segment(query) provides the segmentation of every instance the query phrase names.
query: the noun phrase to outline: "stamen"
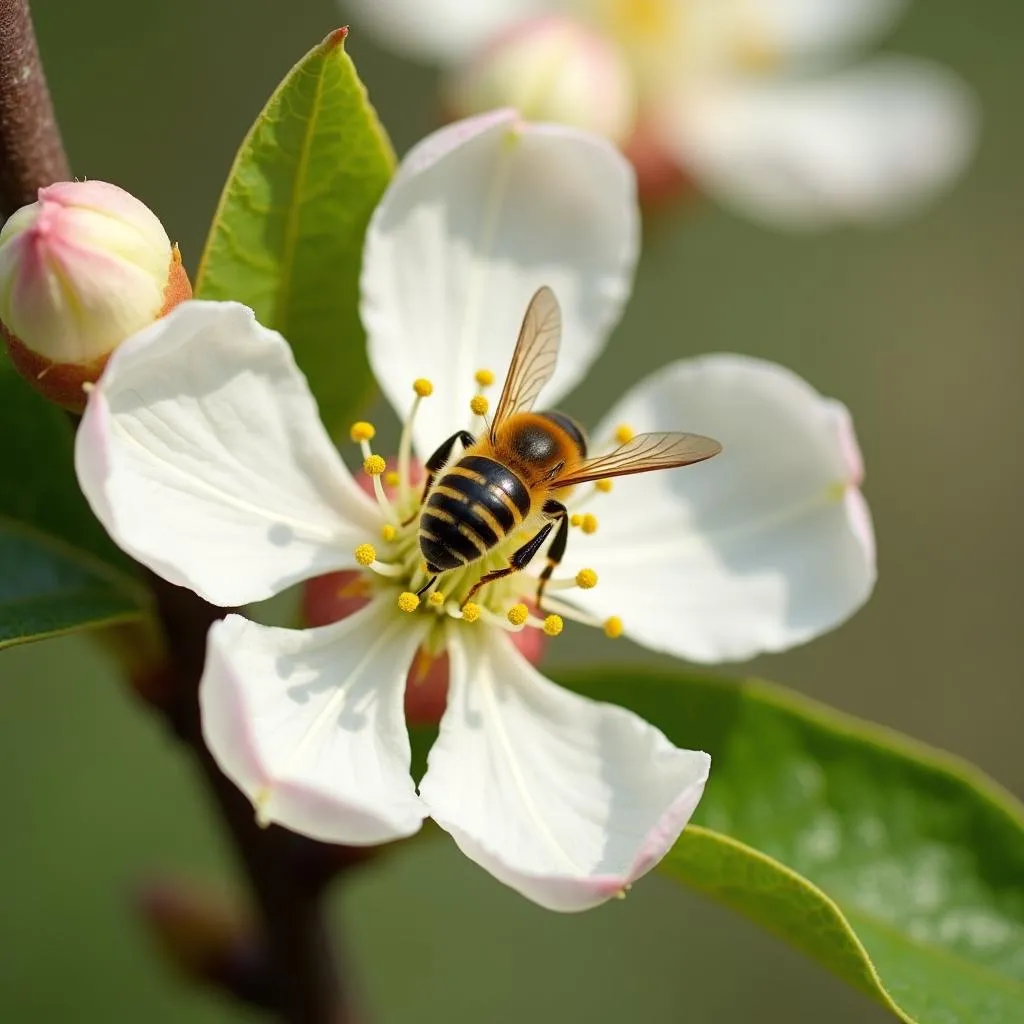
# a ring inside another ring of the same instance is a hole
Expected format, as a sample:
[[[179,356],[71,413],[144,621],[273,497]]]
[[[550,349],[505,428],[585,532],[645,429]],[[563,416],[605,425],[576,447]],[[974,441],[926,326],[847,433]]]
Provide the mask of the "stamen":
[[[597,531],[599,523],[596,517],[593,514],[587,513],[582,516],[581,529],[584,534],[591,535]]]
[[[495,377],[493,372],[487,369],[479,369],[476,373],[474,378],[477,384],[482,388],[490,387],[494,383]]]
[[[468,623],[473,623],[479,620],[481,616],[481,610],[480,606],[472,602],[467,602],[461,609],[461,616],[464,621]]]
[[[406,613],[410,613],[415,612],[419,605],[420,601],[416,594],[409,591],[406,591],[400,594],[397,604],[400,610]]]
[[[477,416],[483,417],[487,415],[489,408],[489,404],[488,400],[484,395],[478,394],[473,397],[470,402],[471,411]]]
[[[617,427],[614,436],[616,441],[619,445],[623,445],[632,440],[635,435],[635,431],[627,424],[623,423]]]
[[[518,603],[509,608],[507,615],[507,620],[514,626],[520,627],[526,624],[529,614],[526,604]]]
[[[395,518],[394,511],[385,493],[381,479],[381,474],[386,470],[386,461],[380,456],[372,453],[368,440],[364,439],[359,440],[364,457],[363,470],[372,478],[374,493],[380,507],[386,519],[391,520]],[[356,430],[353,426],[353,435]]]
[[[612,616],[605,621],[603,628],[605,635],[612,639],[616,639],[622,636],[623,630],[623,624],[621,619],[617,616]]]
[[[595,488],[598,492],[605,493],[609,493],[613,487],[613,481],[610,479],[602,479],[595,482]]]
[[[371,423],[363,421],[358,421],[351,426],[350,431],[350,436],[352,441],[356,443],[367,442],[373,439],[376,433],[375,428]]]
[[[583,518],[582,514],[575,513],[570,516],[570,527],[578,527],[582,526]]]
[[[604,626],[601,620],[568,604],[561,600],[550,596],[545,592],[544,604],[547,609],[560,615],[563,619],[576,622],[592,628],[600,629]]]
[[[428,598],[428,603],[434,607],[439,608],[443,606],[446,600],[446,596],[440,591],[433,591]]]
[[[544,620],[542,628],[545,634],[552,637],[557,636],[563,631],[564,626],[563,619],[558,614],[548,614]]]
[[[384,481],[387,486],[394,488],[398,486],[400,481],[400,477],[398,472],[394,470],[385,471],[384,477]]]
[[[592,589],[598,583],[598,575],[593,569],[585,568],[579,571],[575,577],[553,578],[548,581],[545,588],[545,593],[573,589]],[[527,576],[523,582],[525,583],[524,592],[532,592],[535,588],[535,579]]]
[[[377,561],[375,548],[370,543],[365,543],[358,546],[354,552],[354,557],[359,565],[383,576],[390,577],[395,577],[403,575],[405,571],[404,567],[398,564]]]
[[[381,536],[384,541],[388,543],[393,542],[396,538],[398,534],[397,528],[389,523],[383,525],[381,529]]]
[[[415,417],[422,399],[431,395],[433,391],[433,385],[429,380],[422,378],[414,380],[413,387],[416,396],[404,423],[400,440],[397,465],[399,494],[400,503],[404,506],[410,497],[410,468],[412,437],[412,428]]]

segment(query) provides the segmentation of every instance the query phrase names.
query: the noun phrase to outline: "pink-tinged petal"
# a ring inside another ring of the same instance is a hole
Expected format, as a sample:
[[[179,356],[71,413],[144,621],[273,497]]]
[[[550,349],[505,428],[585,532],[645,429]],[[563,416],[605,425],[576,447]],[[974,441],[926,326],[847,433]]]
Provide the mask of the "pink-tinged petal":
[[[616,479],[611,493],[598,495],[587,507],[600,525],[592,536],[573,533],[564,562],[566,576],[585,565],[597,570],[599,584],[591,590],[571,592],[571,602],[602,620],[618,615],[628,636],[645,646],[699,662],[739,660],[802,643],[841,624],[866,601],[877,578],[870,515],[857,487],[864,471],[847,410],[838,402],[823,397],[799,377],[777,365],[740,356],[718,355],[671,364],[631,390],[592,435],[595,444],[609,443],[617,425],[625,423],[638,432],[680,429],[710,435],[724,444],[722,453],[701,465]]]
[[[98,518],[121,548],[170,582],[190,588],[217,605],[232,606],[266,598],[309,576],[354,565],[353,548],[380,530],[377,507],[356,487],[319,421],[315,403],[286,343],[277,333],[259,326],[249,308],[233,303],[188,302],[127,341],[115,353],[91,395],[76,438],[76,469],[81,487]]]
[[[381,599],[346,620],[329,626],[301,631],[266,627],[231,614],[210,631],[207,660],[199,690],[204,738],[221,768],[251,800],[261,821],[276,823],[319,840],[355,845],[374,844],[407,836],[418,830],[425,813],[409,773],[411,752],[401,706],[406,671],[426,628],[425,620],[399,614],[390,600]]]
[[[420,59],[445,63],[463,58],[497,32],[520,19],[550,8],[557,0],[436,0],[428,4],[418,0],[344,0],[343,9],[352,13],[355,23],[374,34],[379,44]]]
[[[923,61],[892,57],[819,79],[730,80],[696,89],[689,82],[679,94],[666,96],[658,117],[665,146],[717,197],[747,214],[776,226],[807,229],[847,222],[881,222],[915,210],[950,185],[964,169],[975,147],[976,117],[973,101],[963,83],[947,70]]]
[[[547,909],[569,912],[589,909],[621,893],[659,862],[684,828],[701,797],[711,762],[707,754],[675,748],[660,731],[626,709],[596,702],[561,689],[542,676],[518,654],[504,634],[465,626],[450,628],[451,685],[449,703],[419,791],[436,822],[451,834],[464,853],[500,880]]]
[[[433,380],[435,393],[422,404],[416,423],[415,441],[420,455],[429,454],[447,436],[470,421],[469,402],[478,388],[473,374],[486,368],[503,380],[528,301],[540,285],[553,287],[562,307],[564,331],[557,372],[540,399],[548,406],[578,382],[601,350],[628,297],[638,249],[639,230],[634,177],[628,163],[609,143],[569,128],[521,123],[513,111],[499,111],[453,125],[427,138],[410,152],[376,211],[367,234],[362,280],[362,314],[368,333],[368,352],[377,380],[399,415],[404,416],[412,399],[412,381],[420,376]]]

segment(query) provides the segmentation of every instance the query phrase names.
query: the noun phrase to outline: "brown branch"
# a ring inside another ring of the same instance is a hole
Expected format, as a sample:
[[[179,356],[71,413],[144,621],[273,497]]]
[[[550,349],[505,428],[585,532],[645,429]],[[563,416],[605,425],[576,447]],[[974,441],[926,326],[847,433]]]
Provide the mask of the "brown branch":
[[[248,801],[220,771],[202,740],[197,694],[209,625],[225,613],[189,592],[150,575],[150,581],[170,654],[161,689],[164,700],[154,701],[194,755],[248,877],[262,920],[269,957],[270,983],[279,1015],[290,1024],[352,1024],[322,912],[323,883],[331,876],[332,849],[297,836],[277,827],[259,829]],[[27,0],[0,0],[0,214],[7,215],[36,198],[37,189],[71,176],[54,114],[34,35]]]
[[[202,740],[197,695],[208,627],[225,612],[208,604],[189,591],[172,585],[155,576],[150,579],[173,659],[172,702],[164,709],[178,736],[195,752],[203,777],[227,826],[250,883],[264,923],[274,976],[271,980],[281,1016],[291,1024],[351,1024],[351,1013],[347,1005],[322,912],[323,871],[316,871],[317,853],[328,849],[276,826],[259,828],[249,801],[222,773]]]
[[[0,0],[0,216],[8,216],[21,206],[35,201],[37,188],[51,183],[70,179],[70,171],[57,125],[33,29],[27,0]]]

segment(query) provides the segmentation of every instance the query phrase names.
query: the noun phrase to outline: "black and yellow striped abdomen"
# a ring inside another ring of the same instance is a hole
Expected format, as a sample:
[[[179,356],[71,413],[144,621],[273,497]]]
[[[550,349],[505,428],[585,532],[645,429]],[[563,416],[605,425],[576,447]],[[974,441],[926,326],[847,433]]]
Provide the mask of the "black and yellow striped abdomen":
[[[531,498],[526,486],[513,471],[499,462],[481,455],[465,455],[439,478],[432,488],[422,512],[419,537],[421,550],[431,572],[448,571],[477,560],[520,526],[531,510]]]

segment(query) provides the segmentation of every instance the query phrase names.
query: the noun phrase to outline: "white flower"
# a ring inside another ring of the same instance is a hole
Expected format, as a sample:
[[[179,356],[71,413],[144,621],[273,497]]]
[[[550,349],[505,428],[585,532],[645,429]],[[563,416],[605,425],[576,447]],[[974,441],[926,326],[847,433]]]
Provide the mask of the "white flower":
[[[558,374],[541,399],[549,406],[584,376],[626,302],[639,244],[635,190],[629,166],[608,143],[567,128],[522,124],[507,110],[451,126],[424,140],[406,159],[370,223],[361,291],[371,359],[379,383],[404,421],[398,506],[361,492],[319,422],[313,400],[284,340],[235,303],[190,302],[120,347],[91,396],[78,436],[75,460],[81,484],[96,514],[123,549],[164,577],[226,607],[262,599],[312,575],[362,568],[370,603],[342,622],[303,631],[269,628],[232,614],[212,628],[201,696],[205,736],[220,765],[253,801],[261,818],[326,841],[365,845],[410,835],[429,813],[481,865],[528,897],[554,910],[583,910],[621,892],[666,854],[694,810],[710,770],[706,753],[678,749],[636,714],[563,691],[539,674],[510,643],[510,629],[561,627],[557,616],[543,621],[517,605],[537,586],[525,573],[481,589],[473,608],[459,609],[475,573],[441,577],[443,598],[415,603],[412,594],[424,580],[416,532],[417,497],[406,482],[412,446],[422,459],[456,429],[470,425],[470,401],[491,375],[500,383],[528,298],[541,283],[556,290],[565,318]],[[866,599],[875,577],[870,522],[856,486],[861,472],[846,411],[776,366],[740,357],[723,356],[674,364],[633,390],[595,433],[591,448],[610,447],[619,428],[693,427],[721,438],[728,451],[708,464],[578,490],[581,528],[571,533],[568,558],[579,564],[552,583],[551,610],[679,655],[702,660],[741,657],[798,643],[839,623]],[[408,665],[423,648],[450,654],[449,703],[419,791],[410,777],[410,747],[401,709]],[[368,423],[352,428],[369,470],[381,470]]]
[[[974,147],[976,117],[969,92],[952,72],[923,60],[888,55],[854,67],[846,66],[845,53],[886,29],[904,9],[904,0],[474,0],[436,0],[343,0],[343,4],[387,45],[447,65],[446,104],[459,117],[494,106],[516,106],[527,119],[556,119],[607,131],[616,142],[628,131],[620,116],[609,117],[606,110],[636,110],[633,141],[625,143],[644,184],[662,188],[669,160],[706,190],[749,215],[781,227],[816,227],[838,222],[883,220],[925,202],[959,175]],[[632,86],[623,86],[619,65],[623,60],[631,71]]]

